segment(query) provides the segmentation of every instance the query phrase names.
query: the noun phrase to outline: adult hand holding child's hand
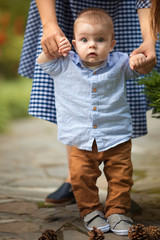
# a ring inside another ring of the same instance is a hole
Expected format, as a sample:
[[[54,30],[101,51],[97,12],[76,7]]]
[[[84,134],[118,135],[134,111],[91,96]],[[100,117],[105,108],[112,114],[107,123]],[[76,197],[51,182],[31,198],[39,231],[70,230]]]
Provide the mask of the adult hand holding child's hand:
[[[67,39],[62,31],[59,27],[58,25],[53,27],[53,23],[50,27],[49,24],[45,27],[43,27],[43,37],[42,35],[41,43],[43,51],[48,58],[53,59],[57,58],[61,56],[62,56],[62,54],[59,50],[59,43],[60,41],[63,37]]]
[[[131,69],[136,71],[140,73],[141,73],[141,68],[143,67],[147,60],[146,56],[142,53],[138,53],[138,54],[131,56],[129,60],[130,67]]]
[[[149,73],[153,69],[157,62],[156,58],[155,47],[155,43],[153,39],[150,40],[148,41],[149,40],[144,41],[140,46],[131,53],[130,58],[135,57],[139,54],[144,54],[144,55],[146,58],[146,60],[141,62],[141,65],[139,65],[138,69],[133,69],[139,72],[141,74],[145,74]]]

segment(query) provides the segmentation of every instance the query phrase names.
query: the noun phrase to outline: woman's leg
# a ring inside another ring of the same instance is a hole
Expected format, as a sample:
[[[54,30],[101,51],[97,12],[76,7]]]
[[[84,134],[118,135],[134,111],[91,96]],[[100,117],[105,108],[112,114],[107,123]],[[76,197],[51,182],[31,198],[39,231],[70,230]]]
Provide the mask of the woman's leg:
[[[55,204],[66,205],[71,203],[75,203],[75,198],[72,190],[70,174],[69,165],[70,156],[71,152],[71,146],[66,146],[67,153],[68,167],[68,175],[64,183],[55,191],[51,193],[46,197],[45,202],[48,204]]]
[[[67,153],[68,167],[68,175],[66,180],[65,181],[65,182],[70,183],[71,183],[71,178],[70,174],[69,163],[71,152],[71,146],[67,145],[66,147]]]

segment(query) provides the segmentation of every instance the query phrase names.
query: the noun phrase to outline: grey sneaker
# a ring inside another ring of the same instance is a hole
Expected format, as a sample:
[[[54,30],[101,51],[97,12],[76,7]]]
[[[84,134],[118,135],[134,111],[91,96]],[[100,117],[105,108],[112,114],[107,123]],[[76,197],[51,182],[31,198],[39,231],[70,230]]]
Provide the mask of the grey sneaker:
[[[110,225],[111,231],[118,235],[128,235],[129,228],[131,227],[133,223],[132,219],[121,214],[113,214],[108,217],[108,221]]]
[[[96,210],[86,215],[84,218],[85,227],[89,230],[93,230],[94,225],[97,229],[99,229],[104,232],[108,232],[110,229],[110,227],[107,220],[102,212],[98,210]]]

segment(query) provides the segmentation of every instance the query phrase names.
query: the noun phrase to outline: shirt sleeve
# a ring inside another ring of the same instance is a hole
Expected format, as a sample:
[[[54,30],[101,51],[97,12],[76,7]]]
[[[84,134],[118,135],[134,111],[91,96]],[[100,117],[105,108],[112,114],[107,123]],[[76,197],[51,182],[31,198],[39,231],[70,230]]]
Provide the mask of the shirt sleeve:
[[[37,61],[37,63],[41,69],[43,69],[44,72],[48,74],[52,77],[54,77],[65,71],[65,69],[67,69],[69,61],[69,57],[68,56],[66,57],[61,57],[54,60],[48,61],[50,62],[42,63],[38,63]]]
[[[149,0],[136,0],[136,10],[137,10],[141,8],[150,8],[151,4],[151,1]]]

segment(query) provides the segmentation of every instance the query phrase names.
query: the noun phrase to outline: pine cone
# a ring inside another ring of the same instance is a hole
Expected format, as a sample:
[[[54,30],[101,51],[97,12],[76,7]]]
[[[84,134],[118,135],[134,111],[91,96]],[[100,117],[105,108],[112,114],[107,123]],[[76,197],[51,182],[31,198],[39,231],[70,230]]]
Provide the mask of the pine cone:
[[[138,224],[134,226],[133,226],[129,229],[128,236],[130,240],[138,239],[141,240],[159,240],[160,238],[160,229],[155,226],[144,227],[144,225]]]
[[[89,237],[89,240],[103,240],[105,238],[103,233],[99,228],[99,230],[95,227],[94,226],[92,231],[91,229],[88,233]]]
[[[129,239],[132,240],[148,240],[145,230],[145,229],[144,225],[138,224],[136,225],[132,225],[134,226],[130,227],[128,234]]]
[[[145,230],[147,236],[149,240],[159,240],[160,238],[160,229],[155,226],[148,226],[150,227],[146,227]]]
[[[49,229],[47,230],[43,233],[42,232],[42,236],[37,240],[57,240],[57,235],[55,231]]]

